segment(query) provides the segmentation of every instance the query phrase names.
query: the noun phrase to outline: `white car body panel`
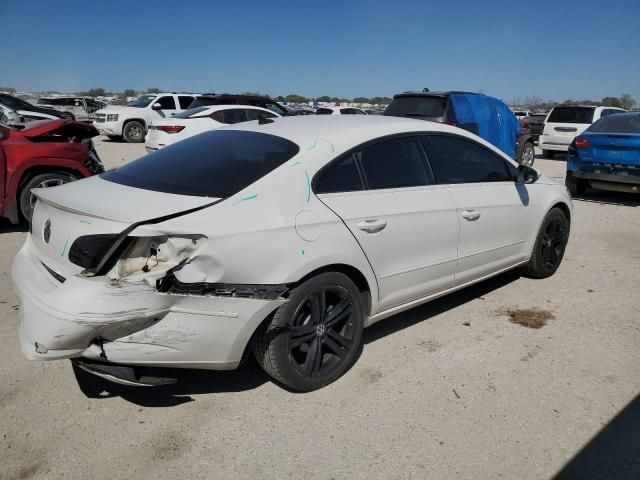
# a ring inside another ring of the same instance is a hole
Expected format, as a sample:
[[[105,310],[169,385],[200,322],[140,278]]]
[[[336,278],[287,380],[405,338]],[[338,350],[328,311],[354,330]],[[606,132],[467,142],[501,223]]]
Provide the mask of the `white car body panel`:
[[[154,151],[203,132],[226,126],[227,124],[216,121],[211,116],[216,112],[227,110],[243,109],[266,113],[273,116],[280,117],[277,113],[267,109],[259,107],[240,105],[215,105],[203,110],[194,116],[187,118],[178,118],[172,117],[153,120],[148,130],[145,140],[145,147],[148,152]],[[178,133],[168,133],[157,128],[162,126],[181,126],[185,128]]]
[[[575,123],[565,122],[561,123],[553,122],[548,122],[555,108],[550,111],[545,120],[543,130],[539,138],[538,143],[539,148],[546,150],[562,152],[567,152],[569,147],[573,140],[587,129],[591,125],[601,118],[604,110],[614,110],[623,113],[625,110],[612,107],[604,107],[599,106],[590,108],[594,108],[593,117],[591,123]]]
[[[394,117],[345,115],[338,119],[309,116],[280,118],[271,123],[245,122],[222,129],[259,132],[283,137],[300,146],[299,153],[254,183],[214,205],[202,208],[220,199],[162,193],[125,186],[96,177],[37,192],[39,198],[34,211],[32,231],[13,263],[12,278],[23,305],[20,334],[23,353],[29,358],[39,360],[82,357],[124,364],[222,369],[236,368],[254,331],[267,316],[287,300],[282,298],[262,299],[158,292],[156,281],[166,275],[173,262],[157,263],[147,271],[122,276],[116,267],[106,275],[89,276],[64,256],[76,237],[101,233],[119,233],[130,227],[130,237],[169,237],[158,249],[181,245],[182,267],[173,273],[180,282],[255,285],[292,285],[316,270],[341,265],[362,273],[371,294],[365,325],[522,263],[530,254],[534,237],[547,211],[558,202],[571,210],[571,201],[564,187],[543,176],[533,185],[506,184],[493,188],[471,184],[441,185],[315,196],[311,186],[315,174],[334,158],[360,144],[387,135],[422,132],[443,132],[468,137],[490,149],[509,163],[516,164],[490,144],[463,130],[447,125]],[[381,217],[388,222],[382,233],[369,234],[357,228],[360,222]],[[189,214],[135,227],[138,222],[197,208]],[[481,217],[472,223],[460,218],[461,210],[480,209]],[[500,257],[472,254],[486,250],[500,253]],[[193,239],[193,248],[179,242],[179,238]],[[50,242],[43,241],[49,220]],[[460,271],[458,258],[461,251],[465,258]],[[62,284],[52,273],[66,278]]]
[[[127,121],[134,120],[142,122],[145,126],[145,128],[155,120],[166,118],[185,109],[180,108],[179,98],[180,94],[164,93],[154,94],[155,98],[145,107],[138,107],[110,105],[95,112],[94,125],[100,134],[112,136],[122,136],[124,126]],[[176,108],[155,110],[153,107],[154,104],[160,101],[164,97],[172,97],[175,103]],[[118,114],[118,118],[114,121],[108,121],[106,115]],[[187,95],[195,98],[199,94],[182,94],[183,96]]]

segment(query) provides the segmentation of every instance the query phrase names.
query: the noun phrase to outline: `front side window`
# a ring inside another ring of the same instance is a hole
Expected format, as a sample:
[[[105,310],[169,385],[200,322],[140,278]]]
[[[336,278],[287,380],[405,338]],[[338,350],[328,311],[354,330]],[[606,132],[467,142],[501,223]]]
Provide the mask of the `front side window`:
[[[401,137],[383,140],[374,144],[367,146],[356,152],[356,156],[360,161],[364,175],[367,188],[373,190],[378,189],[397,188],[428,185],[432,183],[424,157],[423,151],[417,138],[413,137]]]
[[[349,114],[355,114],[354,110],[349,108],[344,108],[340,110],[340,113],[344,115]]]
[[[171,96],[165,96],[158,99],[157,103],[155,104],[160,104],[160,109],[163,110],[175,110],[176,106],[174,98]]]
[[[189,96],[179,96],[178,98],[179,104],[181,109],[188,109],[190,105],[193,101],[195,97]]]
[[[328,108],[318,108],[315,113],[317,115],[329,115],[333,114],[333,110]]]
[[[229,124],[233,124],[247,121],[246,109],[242,109],[230,109],[221,111],[223,112],[224,123]]]
[[[427,157],[437,184],[447,184],[493,182],[513,181],[514,172],[507,166],[507,162],[494,153],[476,143],[461,137],[450,135],[425,135],[420,138],[427,153]]]
[[[137,188],[174,194],[222,198],[229,197],[255,182],[293,157],[299,152],[299,146],[285,138],[257,132],[228,130],[212,130],[189,138],[142,157],[121,167],[102,174],[101,178],[108,181]]]
[[[262,118],[274,118],[277,116],[275,113],[262,110],[248,109],[244,110],[246,111],[247,120],[251,121],[254,120],[258,120]]]
[[[332,163],[329,167],[319,174],[314,183],[314,191],[319,194],[324,193],[332,193],[356,191],[363,190],[364,186],[356,162],[356,157],[352,154],[349,155]]]

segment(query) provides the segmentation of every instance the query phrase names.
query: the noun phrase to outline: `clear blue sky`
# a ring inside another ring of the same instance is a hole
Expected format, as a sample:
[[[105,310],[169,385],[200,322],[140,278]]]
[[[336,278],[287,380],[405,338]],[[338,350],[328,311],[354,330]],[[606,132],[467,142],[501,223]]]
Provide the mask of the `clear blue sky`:
[[[308,96],[333,95],[343,97],[387,95],[415,88],[480,90],[506,100],[535,94],[547,100],[598,98],[629,93],[640,102],[640,0],[622,1],[533,0],[365,1],[188,1],[123,2],[118,0],[50,1],[0,0],[0,27],[4,47],[0,62],[0,85],[23,90],[73,91],[97,87],[118,91],[156,86],[164,89],[225,92],[258,91],[274,95],[296,93]]]

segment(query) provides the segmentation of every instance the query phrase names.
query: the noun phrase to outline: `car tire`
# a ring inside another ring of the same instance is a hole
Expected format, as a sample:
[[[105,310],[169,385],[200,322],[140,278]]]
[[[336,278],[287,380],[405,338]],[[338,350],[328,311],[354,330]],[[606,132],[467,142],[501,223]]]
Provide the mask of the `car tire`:
[[[552,276],[558,268],[563,258],[567,243],[570,229],[570,224],[569,220],[565,214],[560,208],[554,207],[548,212],[543,221],[536,238],[530,260],[523,270],[524,275],[531,278],[540,279],[546,278]]]
[[[526,142],[521,151],[518,159],[518,163],[527,166],[533,166],[535,159],[535,150],[533,142]]]
[[[288,301],[277,309],[258,329],[252,338],[252,348],[257,362],[269,376],[294,391],[309,392],[330,384],[349,370],[360,351],[364,321],[364,316],[360,292],[352,280],[342,273],[332,272],[318,275],[307,280],[290,292]]]
[[[75,118],[73,114],[69,112],[63,112],[62,114],[62,118],[64,119],[71,120],[75,120]]]
[[[122,140],[122,136],[114,135],[107,135],[108,139],[111,141],[120,141]]]
[[[587,187],[587,183],[585,180],[576,178],[572,175],[568,173],[565,180],[565,184],[567,189],[572,197],[586,194]]]
[[[141,143],[145,141],[146,130],[144,126],[141,122],[135,121],[129,121],[124,127],[123,132],[123,136],[126,142],[131,143]]]
[[[61,185],[77,179],[74,175],[68,173],[58,172],[53,172],[51,173],[39,174],[27,181],[20,189],[18,197],[18,205],[21,215],[26,220],[30,222],[35,202],[35,198],[31,192],[31,189],[36,188],[41,188]]]
[[[542,152],[543,156],[547,159],[553,159],[555,154],[555,152],[550,150],[544,150],[543,148]]]

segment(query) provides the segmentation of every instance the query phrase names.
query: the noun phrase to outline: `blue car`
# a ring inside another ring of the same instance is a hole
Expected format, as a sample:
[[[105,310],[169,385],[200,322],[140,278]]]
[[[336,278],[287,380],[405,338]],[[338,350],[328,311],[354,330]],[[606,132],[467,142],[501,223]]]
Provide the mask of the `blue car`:
[[[571,195],[583,195],[588,187],[596,189],[640,193],[640,112],[631,112],[611,115],[598,120],[574,140],[569,147],[567,159],[566,185]]]

